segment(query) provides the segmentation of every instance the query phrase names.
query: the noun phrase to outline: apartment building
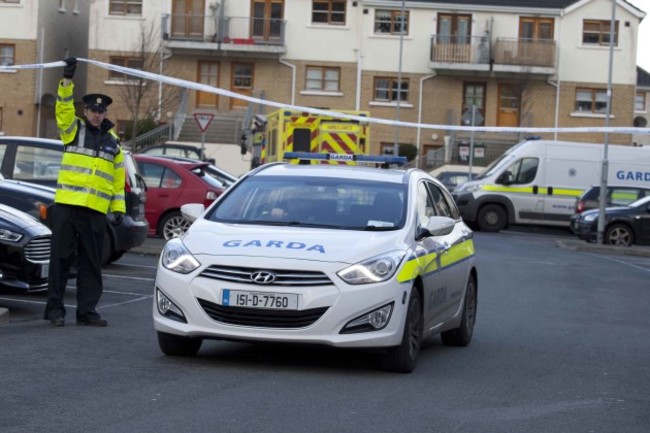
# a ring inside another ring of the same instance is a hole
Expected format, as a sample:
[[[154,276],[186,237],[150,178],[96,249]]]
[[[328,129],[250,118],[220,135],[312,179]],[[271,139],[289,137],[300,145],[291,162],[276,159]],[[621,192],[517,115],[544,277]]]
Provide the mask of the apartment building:
[[[476,126],[525,127],[568,127],[605,126],[611,10],[611,0],[313,0],[93,0],[89,6],[88,58],[114,64],[144,69],[279,103],[329,109],[369,110],[372,117],[426,125],[467,125],[473,111]],[[639,24],[646,14],[624,0],[616,0],[611,126],[632,126],[639,115],[636,58]],[[468,133],[428,127],[396,127],[372,124],[371,153],[380,153],[393,148],[395,142],[416,145],[424,162],[447,144],[468,141]],[[117,97],[110,115],[120,126],[128,123],[133,111],[129,106],[131,76],[89,66],[87,88]],[[181,98],[173,86],[149,82],[136,87],[147,88],[139,115],[170,122]],[[212,112],[218,117],[247,109],[248,101],[205,92],[187,92],[188,118],[193,111]],[[516,142],[523,134],[476,134],[477,143]],[[603,134],[571,133],[547,134],[548,138],[601,142]],[[610,134],[610,143],[631,145],[633,135]],[[36,1],[13,0],[26,9]]]
[[[0,65],[28,64],[45,63],[61,60],[71,55],[78,56],[87,56],[87,37],[78,37],[88,32],[88,2],[80,0],[41,1],[31,0],[0,0]],[[56,137],[57,133],[54,112],[58,81],[61,77],[61,70],[46,69],[18,70],[0,70],[0,134]],[[80,71],[75,81],[78,94],[83,95],[86,89],[85,71]]]
[[[650,127],[650,72],[647,71],[640,67],[637,67],[637,85],[634,108],[634,118],[633,123],[635,127],[639,127],[646,128]],[[632,138],[634,145],[650,146],[650,135],[646,134],[635,134]]]

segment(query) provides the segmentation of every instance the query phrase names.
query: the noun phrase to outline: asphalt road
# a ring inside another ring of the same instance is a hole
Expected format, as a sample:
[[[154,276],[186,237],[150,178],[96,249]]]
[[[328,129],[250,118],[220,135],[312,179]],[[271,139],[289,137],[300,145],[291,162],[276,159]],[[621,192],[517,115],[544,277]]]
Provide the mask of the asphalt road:
[[[0,430],[4,433],[53,431],[72,432],[336,432],[508,432],[545,433],[606,432],[647,433],[650,425],[650,258],[559,249],[560,234],[510,231],[498,234],[476,233],[479,273],[479,297],[477,325],[473,342],[466,348],[445,347],[437,337],[426,343],[418,368],[410,375],[385,373],[377,353],[297,346],[261,345],[206,341],[196,358],[168,358],[159,351],[150,316],[156,257],[130,253],[104,270],[105,290],[100,311],[110,322],[107,328],[75,327],[73,321],[62,328],[53,328],[41,319],[44,296],[0,296],[0,305],[11,308],[11,323],[0,326]],[[72,288],[66,301],[73,317],[74,295]]]

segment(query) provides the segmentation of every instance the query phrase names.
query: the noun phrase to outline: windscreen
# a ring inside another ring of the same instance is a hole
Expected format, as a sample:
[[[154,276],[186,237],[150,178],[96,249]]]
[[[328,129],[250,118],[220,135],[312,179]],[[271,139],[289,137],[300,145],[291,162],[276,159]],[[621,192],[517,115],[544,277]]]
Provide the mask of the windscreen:
[[[352,230],[393,230],[403,227],[406,213],[406,188],[404,184],[323,177],[271,176],[251,176],[232,188],[211,212],[207,218],[213,221],[228,223],[271,225],[304,226]]]

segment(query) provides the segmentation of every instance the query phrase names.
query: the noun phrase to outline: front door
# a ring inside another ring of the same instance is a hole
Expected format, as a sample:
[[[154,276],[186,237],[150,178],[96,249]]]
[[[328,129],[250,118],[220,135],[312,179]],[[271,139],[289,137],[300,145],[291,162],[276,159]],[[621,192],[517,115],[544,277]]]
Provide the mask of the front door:
[[[204,0],[173,0],[172,4],[171,25],[171,35],[176,38],[199,39],[203,39],[205,12],[204,6],[205,4]]]
[[[232,64],[231,79],[231,91],[246,96],[252,96],[253,88],[253,81],[254,63],[244,63],[238,62]],[[249,103],[248,101],[236,98],[230,98],[231,103],[230,104],[231,108],[246,108]]]
[[[499,89],[498,102],[497,125],[505,127],[515,127],[519,126],[520,106],[520,96],[519,88],[517,85],[506,83],[500,83],[498,87]]]
[[[219,63],[215,62],[206,62],[198,61],[198,83],[205,84],[214,87],[218,87],[219,79]],[[197,91],[196,102],[196,106],[200,108],[217,109],[218,105],[218,94],[213,93]]]
[[[284,0],[253,0],[252,11],[251,37],[255,39],[263,40],[267,41],[273,39],[279,39],[281,36],[284,4]]]

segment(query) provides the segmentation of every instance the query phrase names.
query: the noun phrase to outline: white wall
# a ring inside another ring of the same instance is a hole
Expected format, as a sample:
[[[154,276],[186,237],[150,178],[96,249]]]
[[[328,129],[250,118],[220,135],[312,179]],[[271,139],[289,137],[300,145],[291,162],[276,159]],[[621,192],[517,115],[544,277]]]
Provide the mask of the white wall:
[[[582,45],[583,20],[587,19],[611,21],[611,0],[593,0],[578,3],[575,8],[568,8],[568,12],[561,21],[561,39],[559,44],[560,54],[560,80],[589,83],[607,83],[608,79],[609,55],[609,46]],[[619,23],[619,37],[618,46],[614,48],[614,63],[612,80],[614,84],[636,85],[636,46],[638,35],[639,18],[633,14],[631,8],[620,7],[623,2],[619,2],[616,11],[616,19]]]
[[[19,4],[12,4],[0,3],[0,37],[8,39],[35,40],[37,36],[37,28],[38,8],[36,0],[24,1]]]

